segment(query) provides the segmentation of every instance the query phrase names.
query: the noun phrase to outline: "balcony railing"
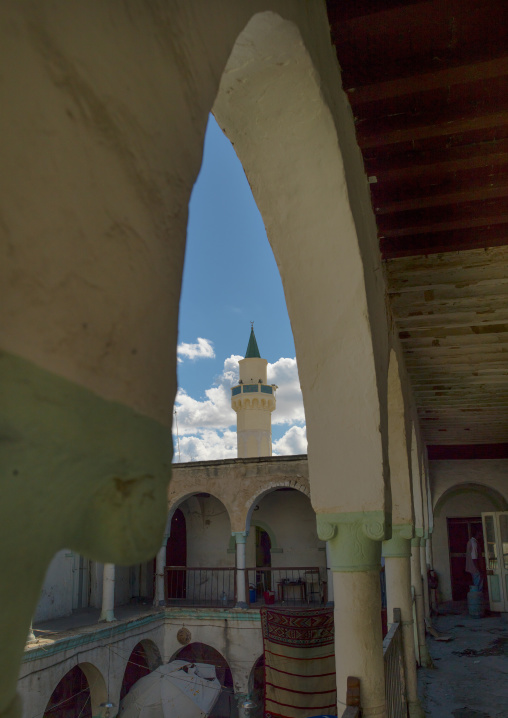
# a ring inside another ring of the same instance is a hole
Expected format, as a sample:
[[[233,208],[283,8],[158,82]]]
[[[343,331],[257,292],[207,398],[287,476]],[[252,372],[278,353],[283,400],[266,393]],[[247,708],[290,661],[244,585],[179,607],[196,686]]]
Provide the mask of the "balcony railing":
[[[393,623],[383,641],[383,649],[385,672],[385,691],[387,715],[391,718],[406,718],[407,714],[406,691],[403,658],[402,630],[401,625],[400,609],[394,609]]]
[[[326,569],[317,567],[289,567],[281,568],[269,567],[267,568],[248,568],[244,570],[245,590],[247,603],[254,607],[267,604],[271,604],[288,607],[317,607],[327,603]],[[196,567],[166,566],[165,571],[165,603],[170,606],[192,606],[226,608],[234,607],[237,602],[237,570],[233,567]]]
[[[236,605],[236,569],[232,567],[196,567],[166,566],[165,571],[165,600],[167,605],[180,606],[193,606],[231,608]]]
[[[282,567],[249,568],[245,569],[247,588],[248,588],[247,597],[250,605],[261,604],[271,604],[288,607],[294,607],[326,605],[327,596],[326,568],[312,567]]]

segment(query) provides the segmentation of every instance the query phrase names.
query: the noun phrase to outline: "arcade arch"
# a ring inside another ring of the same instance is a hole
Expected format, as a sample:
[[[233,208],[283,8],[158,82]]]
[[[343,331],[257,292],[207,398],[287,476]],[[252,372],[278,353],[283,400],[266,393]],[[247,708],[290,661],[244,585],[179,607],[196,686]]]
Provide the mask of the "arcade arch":
[[[43,714],[49,718],[90,718],[100,713],[100,704],[107,700],[107,690],[104,678],[98,668],[90,663],[84,662],[78,664],[71,669],[62,677],[53,691]]]
[[[144,639],[135,645],[130,654],[126,665],[122,681],[119,700],[121,701],[137,681],[157,668],[162,664],[162,658],[158,647],[156,643],[149,639]]]

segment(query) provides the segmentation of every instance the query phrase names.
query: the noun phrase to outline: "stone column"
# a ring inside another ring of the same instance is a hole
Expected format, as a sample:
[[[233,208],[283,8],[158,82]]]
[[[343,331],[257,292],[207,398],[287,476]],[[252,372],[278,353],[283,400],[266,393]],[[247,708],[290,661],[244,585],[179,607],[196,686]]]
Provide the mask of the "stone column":
[[[404,667],[408,708],[410,718],[424,718],[425,714],[418,699],[415,649],[414,638],[414,626],[411,589],[411,540],[413,532],[412,524],[393,525],[391,539],[383,542],[382,553],[385,558],[385,566],[388,622],[393,621],[393,608],[399,608],[401,612],[403,649],[404,653]]]
[[[102,610],[99,618],[99,622],[110,622],[116,620],[114,614],[114,600],[115,578],[115,565],[110,563],[105,563],[103,570],[103,581],[102,604]]]
[[[333,575],[333,572],[331,568],[331,559],[329,543],[326,541],[326,555],[327,577],[327,607],[333,607],[334,605]]]
[[[364,718],[386,718],[384,665],[382,641],[380,579],[381,541],[384,537],[386,521],[384,512],[368,512],[337,514],[318,514],[317,518],[319,539],[329,541],[335,601],[334,621],[335,625],[335,649],[338,715],[342,715],[346,705],[347,676],[357,676],[361,682],[361,702]]]
[[[249,532],[233,532],[233,536],[235,537],[236,551],[236,583],[237,597],[236,608],[248,608],[246,592],[246,578],[245,574],[246,562],[246,540]]]
[[[420,662],[423,667],[432,667],[432,661],[426,645],[424,616],[425,614],[422,583],[420,553],[420,537],[416,537],[411,540],[411,576],[415,594],[417,630],[419,648]]]
[[[160,606],[165,605],[165,577],[166,555],[167,541],[169,537],[165,536],[162,545],[159,550],[156,557],[156,587],[154,601],[154,606]]]
[[[424,617],[430,621],[431,617],[430,612],[430,597],[428,587],[427,564],[427,552],[426,547],[427,539],[424,537],[420,539],[420,557],[422,581],[422,585],[424,604]]]

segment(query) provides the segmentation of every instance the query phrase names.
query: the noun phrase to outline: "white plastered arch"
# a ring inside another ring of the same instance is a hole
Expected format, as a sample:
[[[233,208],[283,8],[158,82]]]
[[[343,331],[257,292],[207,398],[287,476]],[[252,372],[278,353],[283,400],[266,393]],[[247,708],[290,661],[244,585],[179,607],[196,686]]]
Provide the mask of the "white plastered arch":
[[[215,116],[234,146],[244,168],[263,219],[280,272],[294,336],[307,423],[312,502],[317,512],[386,510],[390,492],[384,482],[387,463],[384,400],[386,385],[378,381],[377,369],[383,360],[375,356],[376,342],[371,333],[369,305],[359,240],[350,204],[344,163],[334,120],[320,90],[320,80],[296,25],[271,12],[255,14],[238,38],[226,66],[214,108]],[[384,307],[383,288],[378,288],[377,303]],[[337,471],[336,453],[341,456],[341,473]],[[344,113],[344,124],[352,119]]]
[[[394,349],[391,349],[388,376],[388,450],[390,469],[390,474],[392,505],[392,521],[394,525],[403,524],[414,524],[413,493],[410,465],[411,435],[408,436],[408,428],[407,413],[402,389],[398,359]]]

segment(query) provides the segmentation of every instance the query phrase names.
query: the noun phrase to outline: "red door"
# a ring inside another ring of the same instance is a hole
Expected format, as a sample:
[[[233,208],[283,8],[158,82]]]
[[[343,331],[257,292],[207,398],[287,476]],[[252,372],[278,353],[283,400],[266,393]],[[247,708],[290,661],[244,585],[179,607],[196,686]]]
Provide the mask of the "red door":
[[[466,600],[468,591],[471,584],[471,575],[465,571],[467,543],[475,531],[478,529],[483,537],[481,517],[467,517],[465,518],[449,518],[447,519],[452,595],[452,600]],[[483,551],[483,541],[480,541],[480,546]]]
[[[186,566],[187,562],[186,541],[186,523],[184,514],[179,508],[174,513],[171,523],[170,536],[167,542],[166,551],[166,566],[171,567]],[[185,598],[186,594],[186,570],[173,569],[166,572],[166,598],[171,599],[178,599]]]

